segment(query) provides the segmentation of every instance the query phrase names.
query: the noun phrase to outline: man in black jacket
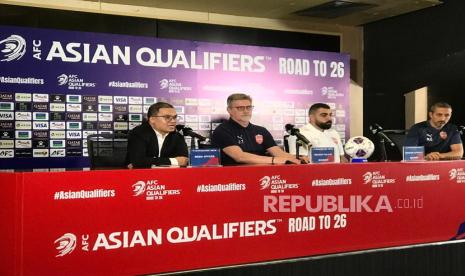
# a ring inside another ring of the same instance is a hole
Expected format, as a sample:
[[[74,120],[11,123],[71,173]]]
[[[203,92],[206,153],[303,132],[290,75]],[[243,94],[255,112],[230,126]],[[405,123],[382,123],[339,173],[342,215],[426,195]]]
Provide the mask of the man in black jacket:
[[[186,166],[188,162],[188,150],[183,136],[175,131],[177,115],[176,111],[172,105],[164,102],[159,102],[150,106],[147,115],[147,121],[130,131],[128,139],[128,152],[127,157],[128,167],[141,168],[149,168],[153,166],[168,165],[173,165]]]

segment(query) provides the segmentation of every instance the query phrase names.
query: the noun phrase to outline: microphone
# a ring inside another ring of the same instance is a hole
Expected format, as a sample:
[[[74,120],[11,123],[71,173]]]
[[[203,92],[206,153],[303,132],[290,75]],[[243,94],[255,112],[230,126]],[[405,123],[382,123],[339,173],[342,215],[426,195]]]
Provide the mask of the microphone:
[[[200,141],[205,141],[206,139],[207,138],[193,131],[192,128],[184,126],[185,125],[176,125],[176,129],[178,132],[179,133],[184,136],[188,136],[193,138],[197,138]]]
[[[395,143],[385,134],[383,129],[379,124],[375,123],[371,125],[370,124],[369,128],[372,133],[372,134],[380,136],[383,140],[387,142],[393,147],[395,146]]]
[[[285,127],[286,132],[297,137],[297,141],[298,140],[309,146],[311,146],[311,144],[309,140],[303,135],[300,133],[299,129],[295,128],[294,125],[290,124],[286,124]]]

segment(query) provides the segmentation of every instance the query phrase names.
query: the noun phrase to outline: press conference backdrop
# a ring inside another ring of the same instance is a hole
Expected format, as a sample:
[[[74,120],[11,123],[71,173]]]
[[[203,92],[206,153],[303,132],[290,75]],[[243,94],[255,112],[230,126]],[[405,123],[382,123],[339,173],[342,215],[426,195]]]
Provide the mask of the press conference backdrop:
[[[345,54],[276,48],[199,42],[120,35],[0,26],[0,162],[0,168],[81,167],[88,166],[86,136],[98,133],[125,133],[140,124],[149,106],[158,101],[165,101],[174,105],[180,117],[179,122],[206,136],[218,125],[219,120],[227,117],[225,100],[230,93],[241,92],[251,94],[255,107],[253,122],[267,127],[281,145],[285,123],[291,123],[300,126],[306,123],[308,107],[315,102],[327,102],[335,111],[335,128],[344,138],[349,136],[349,56]]]

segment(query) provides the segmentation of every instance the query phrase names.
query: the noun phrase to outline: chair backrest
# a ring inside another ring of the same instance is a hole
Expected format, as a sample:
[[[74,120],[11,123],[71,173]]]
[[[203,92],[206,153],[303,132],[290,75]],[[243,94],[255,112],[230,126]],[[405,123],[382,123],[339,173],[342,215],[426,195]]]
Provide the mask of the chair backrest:
[[[108,168],[126,168],[127,140],[127,134],[94,134],[88,136],[87,139],[88,152],[90,160],[91,165],[91,169]]]
[[[402,160],[403,145],[405,137],[408,131],[403,129],[399,130],[384,130],[383,133],[390,138],[395,145],[394,147],[389,144],[390,143],[385,143],[386,154],[387,160],[394,161],[398,161]],[[378,145],[380,145],[380,141],[378,141]]]

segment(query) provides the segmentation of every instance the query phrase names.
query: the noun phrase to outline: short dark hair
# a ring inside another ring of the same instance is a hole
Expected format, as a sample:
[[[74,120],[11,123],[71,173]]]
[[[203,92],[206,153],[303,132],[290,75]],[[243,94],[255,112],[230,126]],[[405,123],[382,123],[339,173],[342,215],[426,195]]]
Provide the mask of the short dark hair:
[[[248,101],[252,102],[252,100],[251,96],[248,95],[243,93],[234,93],[236,94],[231,94],[227,99],[227,106],[230,107],[231,107],[232,102],[238,100],[250,100]]]
[[[314,104],[309,108],[308,115],[310,115],[314,113],[319,109],[321,108],[330,109],[330,106],[324,103],[316,103]]]
[[[430,108],[430,112],[431,112],[435,113],[433,112],[437,109],[435,108],[447,108],[452,109],[451,105],[445,102],[436,102],[438,103],[434,103]]]
[[[174,108],[171,104],[164,102],[158,102],[156,103],[151,105],[148,110],[147,115],[147,119],[158,114],[160,109],[163,108]]]

